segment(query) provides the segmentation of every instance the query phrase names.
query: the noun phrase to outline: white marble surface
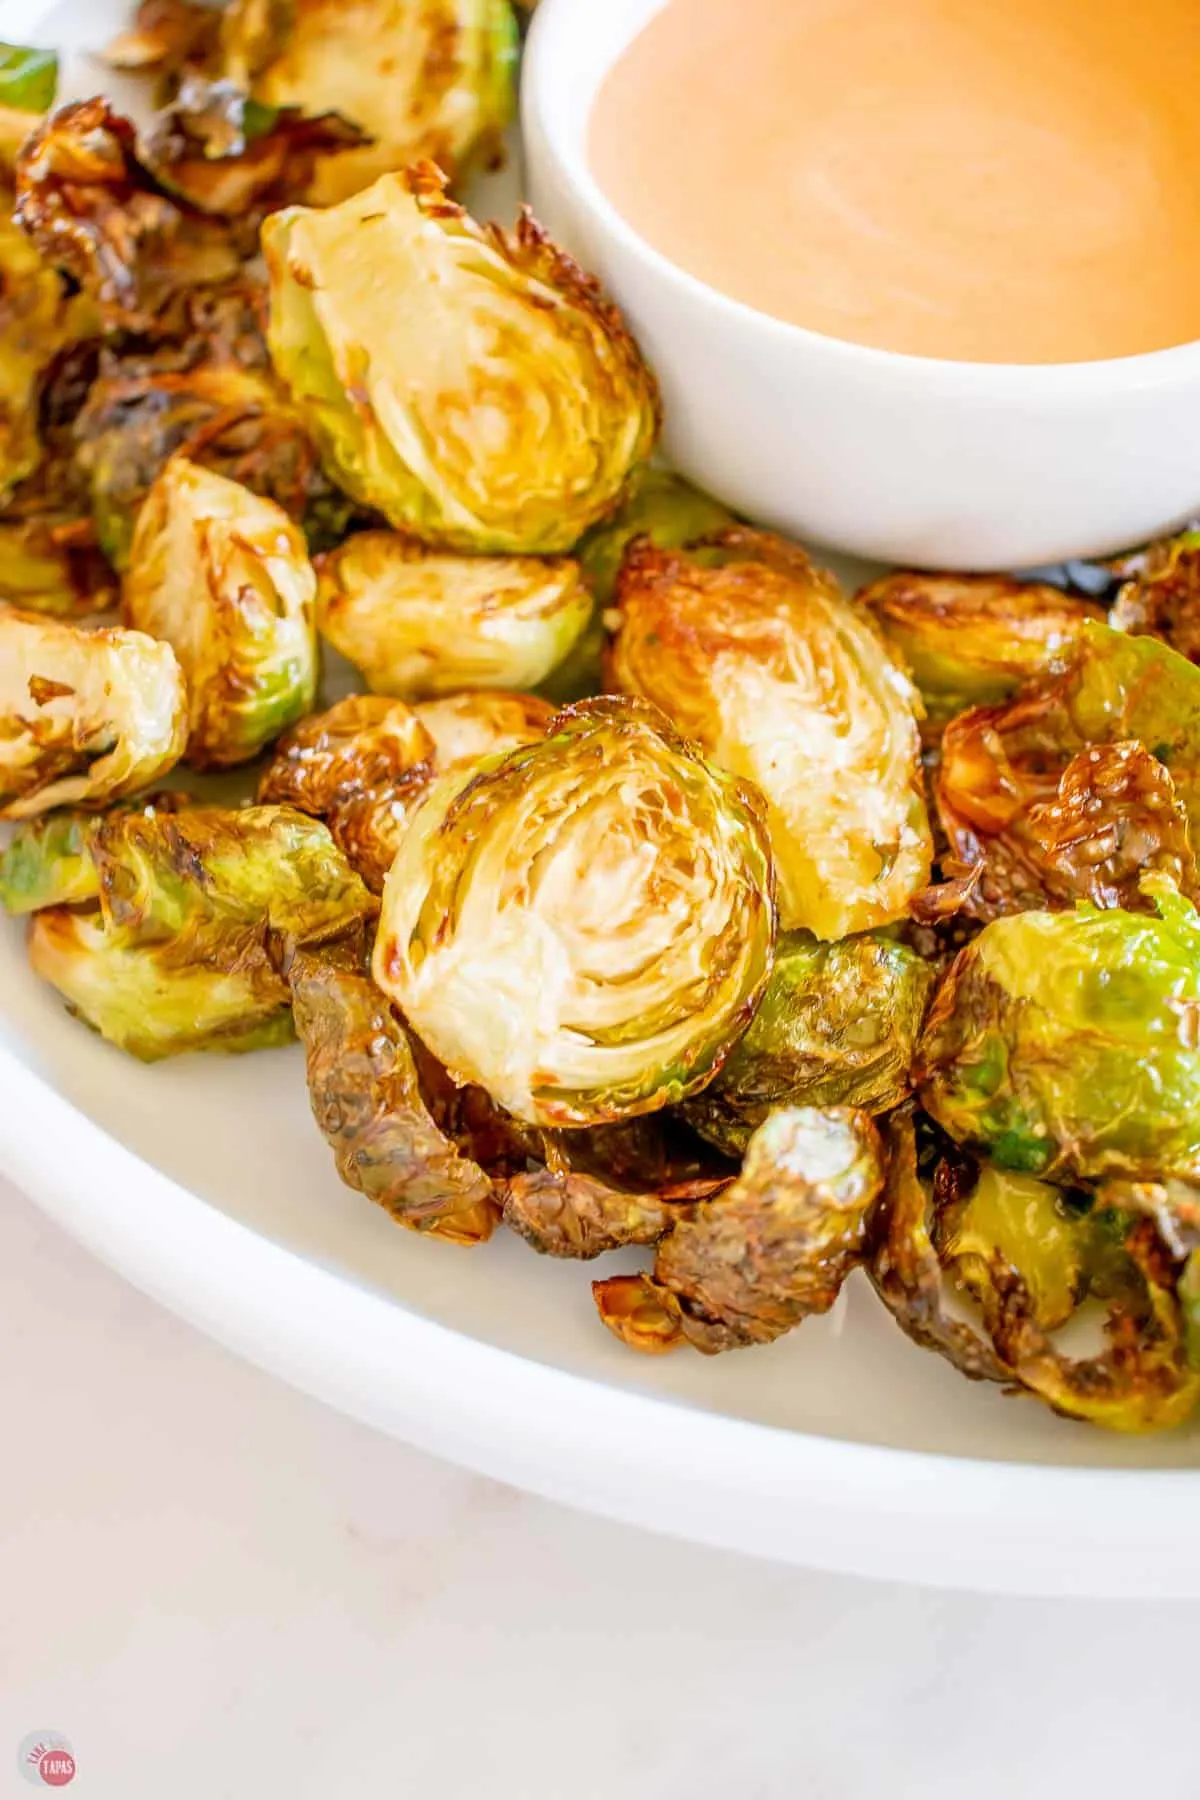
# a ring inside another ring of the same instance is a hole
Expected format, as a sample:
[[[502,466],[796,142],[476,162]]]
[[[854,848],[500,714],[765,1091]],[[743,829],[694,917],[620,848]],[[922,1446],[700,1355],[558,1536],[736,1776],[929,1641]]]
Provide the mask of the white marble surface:
[[[806,1574],[685,1546],[573,1514],[438,1463],[324,1410],[206,1342],[96,1264],[10,1189],[0,1187],[0,1795],[35,1792],[16,1772],[16,1746],[33,1729],[61,1731],[74,1747],[80,1800],[345,1800],[373,1794],[448,1800],[703,1800],[728,1793],[740,1800],[1035,1800],[1150,1792],[1175,1800],[1200,1794],[1193,1739],[1199,1607],[985,1600]]]

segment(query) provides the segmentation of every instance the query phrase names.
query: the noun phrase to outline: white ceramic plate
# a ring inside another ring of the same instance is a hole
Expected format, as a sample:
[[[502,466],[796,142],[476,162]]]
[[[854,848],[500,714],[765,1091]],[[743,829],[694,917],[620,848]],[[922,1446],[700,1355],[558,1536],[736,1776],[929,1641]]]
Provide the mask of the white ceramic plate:
[[[970,1383],[904,1338],[858,1276],[835,1312],[768,1349],[709,1360],[691,1354],[646,1361],[627,1352],[598,1325],[589,1292],[592,1267],[539,1260],[513,1238],[470,1253],[409,1235],[340,1184],[308,1112],[300,1053],[292,1049],[232,1060],[188,1058],[146,1069],[112,1050],[72,1021],[26,968],[20,928],[0,921],[0,1169],[106,1261],[182,1316],[283,1378],[381,1429],[545,1495],[671,1533],[785,1560],[860,1573],[998,1590],[1106,1595],[1200,1595],[1200,1435],[1128,1442],[1056,1420],[1039,1406]],[[121,7],[72,0],[40,11],[39,41],[103,43],[120,21]],[[30,5],[0,4],[0,35],[33,36]],[[74,92],[100,82],[78,63],[68,73]]]

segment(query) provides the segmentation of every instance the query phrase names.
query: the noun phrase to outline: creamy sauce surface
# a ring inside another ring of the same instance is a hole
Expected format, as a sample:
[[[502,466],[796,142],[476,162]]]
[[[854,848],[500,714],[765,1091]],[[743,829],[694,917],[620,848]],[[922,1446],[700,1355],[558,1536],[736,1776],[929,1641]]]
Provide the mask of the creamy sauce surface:
[[[852,342],[933,357],[985,362],[1050,363],[1126,356],[1200,338],[1200,0],[669,0],[606,75],[589,121],[588,159],[601,188],[637,232],[676,263],[725,293],[782,319]]]

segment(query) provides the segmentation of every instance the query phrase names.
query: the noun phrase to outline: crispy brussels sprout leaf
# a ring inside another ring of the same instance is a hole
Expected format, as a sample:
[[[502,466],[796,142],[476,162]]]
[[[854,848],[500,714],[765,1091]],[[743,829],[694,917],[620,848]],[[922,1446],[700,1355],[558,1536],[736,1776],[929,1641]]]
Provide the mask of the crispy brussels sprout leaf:
[[[595,1129],[537,1133],[525,1149],[530,1165],[511,1172],[502,1189],[505,1224],[541,1253],[561,1258],[590,1259],[617,1248],[655,1243],[680,1220],[689,1204],[709,1198],[727,1187],[734,1173],[689,1139],[672,1118],[661,1113]]]
[[[30,955],[34,966],[101,1035],[144,1061],[195,1049],[249,1050],[290,1037],[289,984],[280,972],[298,948],[356,932],[373,913],[374,904],[321,825],[283,807],[235,811],[211,809],[120,811],[69,828],[63,821],[24,827],[5,856],[2,892],[20,911],[51,898],[31,924]]]
[[[564,659],[590,620],[593,602],[574,561],[564,558],[462,556],[430,551],[397,533],[363,531],[321,560],[318,617],[321,634],[360,671],[373,691],[413,700],[475,688],[535,687]]]
[[[773,1340],[812,1315],[829,1311],[851,1269],[861,1262],[866,1244],[868,1211],[883,1186],[883,1160],[878,1134],[868,1116],[852,1109],[802,1107],[777,1109],[752,1137],[740,1176],[715,1198],[691,1207],[659,1245],[652,1279],[644,1278],[633,1308],[626,1283],[621,1280],[611,1303],[605,1281],[592,1288],[602,1317],[626,1321],[618,1333],[637,1348],[665,1349],[666,1319],[674,1316],[677,1338],[708,1354]],[[628,1322],[644,1311],[640,1332]],[[651,1301],[660,1302],[657,1319]]]
[[[376,696],[352,695],[340,701],[327,711],[304,719],[281,740],[259,786],[259,801],[289,804],[325,820],[335,840],[372,892],[380,893],[410,813],[433,776],[434,740],[405,703]]]
[[[88,482],[97,535],[104,550],[117,569],[127,569],[137,516],[148,492],[172,456],[178,453],[278,504],[303,529],[314,548],[342,534],[353,508],[331,489],[302,420],[268,377],[232,366],[204,367],[182,372],[103,376],[96,384],[74,426],[79,464]]]
[[[918,1168],[912,1118],[900,1114],[892,1124],[887,1187],[873,1224],[874,1245],[869,1272],[876,1289],[907,1333],[922,1346],[938,1350],[970,1377],[1000,1381],[1032,1393],[1065,1416],[1124,1431],[1163,1429],[1183,1421],[1200,1401],[1200,1377],[1187,1366],[1184,1290],[1177,1281],[1178,1266],[1150,1218],[1075,1196],[1068,1198],[1043,1181],[943,1154],[927,1184]],[[1053,1341],[1086,1300],[1106,1309],[1104,1348],[1091,1356],[1073,1359]],[[977,1324],[964,1317],[965,1304],[973,1308]]]
[[[425,1042],[458,1080],[477,1082],[516,1117],[547,1126],[596,1124],[655,1110],[686,1097],[714,1075],[754,1010],[769,974],[774,935],[773,874],[767,836],[755,795],[711,768],[644,702],[614,699],[585,702],[558,715],[546,739],[442,778],[411,820],[385,887],[374,973]]]
[[[615,307],[525,212],[513,234],[478,225],[447,198],[439,171],[422,163],[324,211],[291,208],[270,217],[262,230],[271,288],[270,348],[276,369],[308,418],[330,473],[346,493],[428,544],[473,552],[546,553],[565,551],[618,504],[628,480],[653,449],[659,426],[658,391]]]
[[[736,529],[720,535],[707,550],[684,554],[637,542],[628,550],[618,583],[619,625],[611,654],[611,673],[619,689],[653,700],[723,767],[756,783],[765,796],[779,878],[781,923],[831,940],[901,918],[928,878],[933,850],[923,793],[915,694],[906,674],[892,661],[868,612],[843,599],[832,577],[815,567],[799,549],[769,535]]]
[[[139,515],[123,592],[124,622],[174,646],[189,690],[188,759],[198,767],[224,767],[246,761],[311,709],[316,688],[315,578],[302,535],[279,507],[222,476],[176,456],[157,479]]]
[[[742,1155],[752,1134],[775,1106],[786,1105],[853,1105],[875,1114],[899,1104],[909,1092],[909,1073],[934,980],[932,967],[904,944],[871,934],[826,945],[799,931],[782,935],[778,943],[772,976],[754,1019],[713,1083],[685,1105],[685,1116],[698,1132],[729,1155]]]
[[[268,110],[259,106],[235,83],[188,75],[169,108],[160,114],[140,148],[142,162],[167,192],[203,214],[231,220],[263,215],[304,197],[317,165],[329,154],[361,146],[365,138],[357,128],[333,112],[310,117],[293,107]]]
[[[23,818],[63,805],[100,806],[158,781],[182,756],[186,734],[186,696],[182,674],[172,649],[139,632],[111,628],[94,631],[0,605],[0,817]]]
[[[323,949],[297,952],[289,971],[296,1030],[306,1049],[309,1092],[316,1123],[334,1151],[339,1174],[345,1183],[385,1208],[398,1223],[466,1244],[489,1238],[499,1215],[491,1181],[481,1168],[460,1153],[438,1128],[424,1101],[414,1055],[403,1021],[371,980],[364,963],[361,942],[353,939]]]
[[[1200,1168],[1200,929],[1195,909],[1160,876],[1146,876],[1145,885],[1157,908],[1157,917],[1082,905],[1073,913],[1029,912],[995,920],[960,953],[936,995],[919,1050],[917,1075],[923,1105],[956,1141],[989,1154],[1001,1167],[1054,1179],[1092,1180],[1112,1175],[1140,1180],[1197,1179]]]
[[[217,8],[191,0],[140,0],[132,24],[107,46],[104,59],[113,68],[132,71],[152,71],[170,78],[191,64],[202,69],[210,63],[217,50],[221,16]]]
[[[318,163],[309,198],[323,207],[355,193],[382,174],[423,159],[433,160],[459,180],[470,165],[495,157],[513,108],[517,30],[507,0],[348,0],[233,0],[222,23],[221,62],[224,73],[268,106],[296,108],[309,115],[338,111],[374,140],[368,147],[329,155]]]
[[[1109,622],[1115,628],[1133,635],[1147,634],[1160,639],[1192,663],[1200,663],[1200,531],[1190,530],[1170,540],[1152,545],[1145,552],[1126,560],[1121,571],[1127,575],[1109,612]]]
[[[1060,666],[1086,619],[1103,620],[1102,608],[1048,585],[998,576],[946,575],[900,572],[885,577],[863,590],[858,599],[871,610],[889,641],[913,675],[926,706],[928,735],[935,740],[947,720],[969,707],[993,705],[1014,695],[1023,684]]]
[[[226,226],[182,207],[162,192],[137,157],[135,128],[98,98],[61,107],[48,118],[24,146],[17,159],[17,221],[49,264],[68,273],[96,302],[108,327],[152,331],[164,306],[183,289],[228,281],[238,275],[242,258]]]

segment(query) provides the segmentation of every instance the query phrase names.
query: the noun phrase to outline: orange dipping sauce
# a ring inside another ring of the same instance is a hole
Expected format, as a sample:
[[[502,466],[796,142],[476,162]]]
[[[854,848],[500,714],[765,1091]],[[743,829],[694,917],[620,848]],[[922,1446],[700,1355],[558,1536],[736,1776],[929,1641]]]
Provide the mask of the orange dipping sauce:
[[[851,342],[931,357],[994,363],[1066,363],[1160,350],[1200,338],[1200,0],[669,0],[609,71],[588,125],[590,166],[604,193],[639,234],[671,260],[729,296],[779,318]]]

